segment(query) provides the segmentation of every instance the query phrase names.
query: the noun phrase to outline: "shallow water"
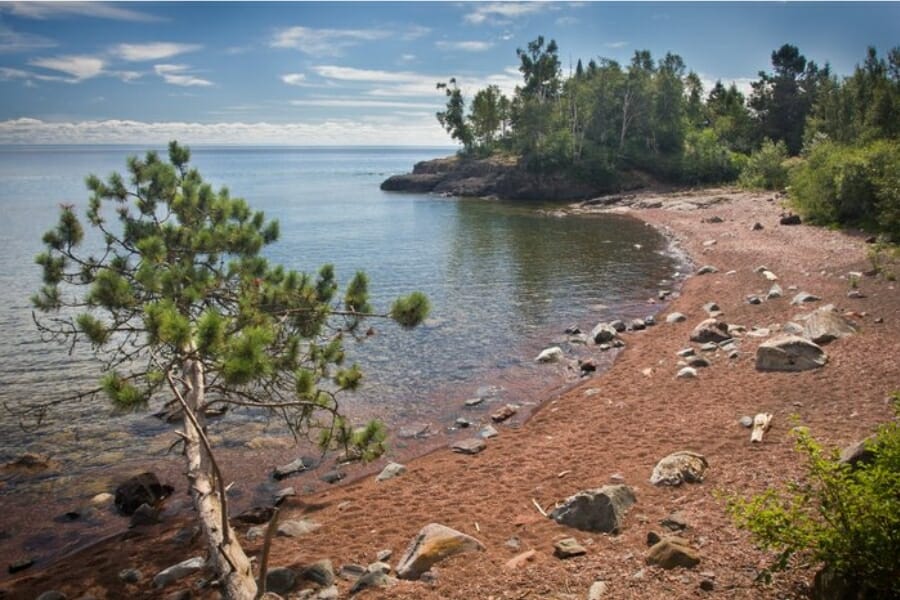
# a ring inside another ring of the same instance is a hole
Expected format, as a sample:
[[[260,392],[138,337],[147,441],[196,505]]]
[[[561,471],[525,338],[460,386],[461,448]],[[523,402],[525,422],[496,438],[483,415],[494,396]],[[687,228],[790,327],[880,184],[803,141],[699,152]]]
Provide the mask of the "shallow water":
[[[678,268],[679,260],[668,251],[666,240],[650,227],[624,216],[560,217],[541,210],[542,205],[381,192],[378,186],[388,175],[408,171],[416,161],[448,154],[447,149],[236,149],[196,148],[193,161],[207,179],[230,190],[281,223],[281,240],[265,252],[271,259],[291,268],[313,271],[326,262],[334,262],[340,280],[347,281],[359,268],[369,274],[374,306],[384,308],[399,294],[419,289],[430,297],[433,312],[425,325],[409,333],[387,323],[374,323],[377,335],[349,351],[366,373],[364,388],[345,404],[357,418],[382,417],[395,432],[431,422],[433,432],[451,426],[465,398],[490,394],[494,402],[535,403],[573,377],[563,366],[538,366],[532,361],[541,349],[560,341],[571,357],[591,351],[565,342],[564,327],[577,322],[584,330],[605,319],[644,316],[654,311],[646,302]],[[0,307],[0,404],[18,408],[92,385],[98,376],[96,365],[82,347],[70,356],[65,348],[41,342],[32,321],[28,297],[40,286],[40,270],[33,263],[42,233],[54,223],[60,202],[86,206],[85,175],[124,171],[125,157],[141,150],[116,147],[0,148]],[[0,499],[52,490],[66,500],[103,490],[109,468],[134,468],[164,454],[172,441],[168,427],[147,414],[114,415],[102,397],[54,408],[36,433],[21,429],[15,416],[0,408],[0,465],[27,451],[51,455],[61,467],[44,478],[17,478],[0,487]],[[210,429],[223,446],[242,448],[249,439],[284,433],[261,415],[240,412]],[[65,485],[73,476],[96,483],[82,487]]]

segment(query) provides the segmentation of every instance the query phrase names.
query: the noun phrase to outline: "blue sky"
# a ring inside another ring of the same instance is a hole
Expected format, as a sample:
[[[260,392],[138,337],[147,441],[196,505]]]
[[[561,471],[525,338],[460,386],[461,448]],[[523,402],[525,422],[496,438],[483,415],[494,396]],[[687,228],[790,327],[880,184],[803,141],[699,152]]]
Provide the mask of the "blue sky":
[[[626,62],[636,49],[649,49],[657,59],[669,51],[680,54],[709,86],[718,78],[747,89],[759,70],[768,70],[771,51],[785,43],[796,44],[806,57],[846,75],[863,59],[868,44],[882,52],[900,43],[900,3],[656,3],[527,2],[199,3],[0,2],[0,143],[159,143],[175,137],[184,142],[313,145],[448,145],[451,141],[433,118],[443,101],[434,84],[455,75],[467,93],[493,82],[509,93],[520,80],[516,50],[540,35],[557,40],[566,70],[579,58],[606,57]]]

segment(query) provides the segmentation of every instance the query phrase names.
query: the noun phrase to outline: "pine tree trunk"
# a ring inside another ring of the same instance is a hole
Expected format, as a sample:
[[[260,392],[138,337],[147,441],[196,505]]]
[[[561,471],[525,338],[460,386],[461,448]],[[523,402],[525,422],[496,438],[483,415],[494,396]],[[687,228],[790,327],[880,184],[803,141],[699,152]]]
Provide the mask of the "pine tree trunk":
[[[215,478],[212,463],[204,448],[200,433],[194,423],[203,428],[204,418],[201,410],[204,400],[205,383],[202,362],[188,359],[185,365],[185,374],[189,387],[185,400],[188,408],[196,418],[184,418],[185,452],[190,490],[194,506],[197,511],[209,555],[209,562],[220,579],[222,596],[227,600],[254,600],[257,594],[257,585],[253,575],[251,565],[225,515],[223,516],[223,506],[219,493],[214,484]]]

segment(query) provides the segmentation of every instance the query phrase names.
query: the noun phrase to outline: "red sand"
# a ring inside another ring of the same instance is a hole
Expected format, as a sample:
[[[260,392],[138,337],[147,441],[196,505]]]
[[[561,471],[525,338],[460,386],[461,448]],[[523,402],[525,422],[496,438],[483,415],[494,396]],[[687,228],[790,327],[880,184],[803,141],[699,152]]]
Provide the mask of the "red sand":
[[[361,598],[419,598],[514,599],[585,598],[590,585],[599,578],[609,584],[605,598],[802,598],[814,572],[809,566],[778,575],[770,587],[754,583],[754,577],[771,557],[755,548],[747,534],[735,528],[725,513],[723,495],[752,493],[796,479],[803,472],[789,432],[797,419],[828,445],[843,446],[862,438],[893,415],[887,396],[900,387],[900,308],[896,284],[879,277],[865,277],[858,283],[865,299],[848,299],[848,272],[870,269],[862,237],[808,226],[779,226],[780,204],[768,195],[709,190],[663,196],[663,207],[630,212],[673,235],[697,263],[717,266],[719,273],[688,278],[679,296],[657,319],[660,324],[645,331],[623,334],[627,347],[610,370],[550,400],[520,429],[504,427],[479,456],[462,456],[443,448],[410,462],[406,475],[380,484],[371,477],[287,502],[281,519],[310,517],[323,527],[300,539],[275,538],[269,566],[299,566],[328,557],[335,565],[373,562],[378,551],[391,548],[394,565],[410,540],[424,524],[439,522],[473,535],[486,544],[486,552],[459,555],[437,565],[434,583],[401,582],[388,589],[362,592]],[[701,305],[717,301],[729,323],[765,327],[786,322],[809,309],[790,306],[791,286],[823,297],[822,301],[856,313],[860,334],[828,344],[829,365],[802,373],[760,373],[754,369],[754,350],[762,339],[743,337],[740,357],[733,361],[719,352],[695,380],[676,380],[676,351],[689,345],[689,331],[706,316]],[[98,599],[159,598],[193,585],[201,575],[190,577],[161,591],[152,590],[151,577],[162,568],[203,552],[200,544],[180,548],[168,540],[185,522],[178,521],[128,532],[61,559],[41,571],[27,572],[0,588],[0,598],[32,598],[53,588],[75,599],[87,593]],[[621,535],[585,534],[540,517],[531,499],[546,507],[578,491],[607,484],[614,473],[635,489],[638,501],[627,514]],[[677,509],[691,526],[682,534],[701,550],[702,561],[697,568],[667,571],[645,565],[647,532],[660,530],[659,521]],[[704,483],[671,488],[652,487],[647,480],[658,459],[683,448],[705,454],[710,466]],[[752,445],[738,418],[759,412],[773,412],[774,423],[762,444]],[[763,264],[777,274],[785,296],[753,307],[745,302],[746,294],[765,294],[771,284],[753,270]],[[587,548],[587,555],[565,561],[552,557],[554,541],[573,536]],[[724,196],[728,200],[697,210],[668,210],[682,200]],[[503,566],[511,557],[534,547],[538,557],[513,572]],[[116,575],[123,568],[141,569],[144,582],[126,586]],[[686,323],[666,324],[664,315],[675,310],[688,316]],[[258,555],[260,542],[246,542],[246,551]],[[703,578],[715,582],[712,592],[699,589]],[[339,580],[341,596],[346,598],[350,583]],[[213,598],[218,594],[208,590],[194,597]],[[723,223],[701,222],[716,215]],[[750,231],[756,221],[765,229]]]

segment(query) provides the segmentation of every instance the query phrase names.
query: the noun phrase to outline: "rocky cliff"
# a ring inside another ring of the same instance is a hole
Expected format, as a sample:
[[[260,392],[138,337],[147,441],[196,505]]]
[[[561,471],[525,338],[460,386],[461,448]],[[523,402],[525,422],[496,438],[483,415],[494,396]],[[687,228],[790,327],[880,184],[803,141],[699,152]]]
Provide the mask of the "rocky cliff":
[[[415,165],[412,173],[392,176],[381,184],[381,190],[426,193],[431,192],[450,196],[493,197],[514,200],[554,200],[567,201],[591,198],[612,191],[609,187],[603,187],[582,182],[561,174],[537,174],[526,171],[514,158],[502,157],[493,157],[485,159],[469,159],[455,156],[420,162]]]

